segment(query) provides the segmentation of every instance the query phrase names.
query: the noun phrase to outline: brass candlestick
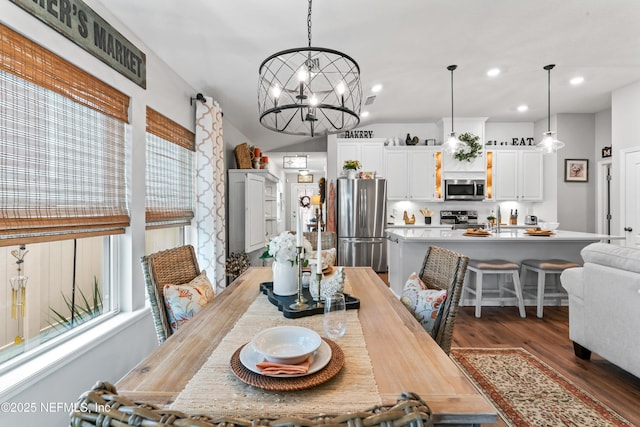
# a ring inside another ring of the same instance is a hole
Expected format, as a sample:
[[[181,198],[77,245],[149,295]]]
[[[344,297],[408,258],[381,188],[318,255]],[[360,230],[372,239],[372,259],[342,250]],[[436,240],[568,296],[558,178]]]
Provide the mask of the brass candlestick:
[[[316,273],[316,277],[318,285],[318,295],[315,306],[318,307],[322,307],[324,306],[322,297],[321,288],[321,281],[323,277],[323,273]]]
[[[290,304],[289,308],[296,310],[303,310],[309,308],[308,302],[306,298],[305,299],[303,295],[302,274],[302,252],[303,248],[301,246],[297,246],[297,252],[298,274],[298,294],[297,299],[295,303]]]

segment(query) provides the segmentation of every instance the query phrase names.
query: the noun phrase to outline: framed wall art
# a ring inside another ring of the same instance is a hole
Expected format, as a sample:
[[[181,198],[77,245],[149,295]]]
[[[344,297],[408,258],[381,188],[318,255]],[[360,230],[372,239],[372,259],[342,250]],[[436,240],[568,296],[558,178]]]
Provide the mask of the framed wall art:
[[[565,159],[564,176],[564,182],[588,182],[588,159]]]
[[[313,183],[313,174],[305,174],[307,175],[298,174],[297,178],[298,176],[297,182],[300,183]]]

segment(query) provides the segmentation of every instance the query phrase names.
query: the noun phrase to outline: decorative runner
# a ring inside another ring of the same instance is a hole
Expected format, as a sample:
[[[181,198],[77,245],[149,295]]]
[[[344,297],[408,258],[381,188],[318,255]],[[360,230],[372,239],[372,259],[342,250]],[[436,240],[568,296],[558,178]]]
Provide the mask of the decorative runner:
[[[450,356],[475,384],[494,404],[507,425],[518,427],[560,426],[593,427],[618,426],[633,427],[633,425],[597,400],[579,388],[552,368],[522,348],[494,349],[471,349],[453,348]]]
[[[212,416],[236,416],[253,417],[261,415],[276,417],[285,414],[307,415],[316,414],[320,411],[328,413],[343,413],[361,410],[382,403],[374,377],[371,363],[356,310],[347,310],[348,323],[345,335],[341,338],[334,340],[344,352],[345,363],[340,373],[324,384],[305,390],[293,392],[275,392],[249,386],[235,377],[230,367],[231,356],[239,347],[248,342],[260,330],[279,325],[294,325],[308,327],[323,336],[322,315],[287,320],[267,299],[266,295],[259,295],[246,312],[177,397],[171,408],[190,414],[206,414]]]

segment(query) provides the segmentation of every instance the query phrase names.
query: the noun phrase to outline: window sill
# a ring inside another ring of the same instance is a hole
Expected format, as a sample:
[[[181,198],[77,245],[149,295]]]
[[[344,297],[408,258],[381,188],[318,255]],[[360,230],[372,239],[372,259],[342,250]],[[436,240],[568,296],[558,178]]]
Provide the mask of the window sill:
[[[6,401],[64,366],[72,362],[120,332],[127,326],[137,322],[149,315],[149,306],[134,312],[126,313],[119,313],[108,319],[83,332],[20,364],[0,376],[0,401]]]

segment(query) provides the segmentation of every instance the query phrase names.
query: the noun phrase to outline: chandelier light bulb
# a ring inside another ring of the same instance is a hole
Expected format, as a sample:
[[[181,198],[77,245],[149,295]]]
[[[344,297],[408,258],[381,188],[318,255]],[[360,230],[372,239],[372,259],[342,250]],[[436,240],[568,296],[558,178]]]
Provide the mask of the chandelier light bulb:
[[[336,87],[336,91],[339,95],[343,95],[345,93],[346,89],[344,82],[340,81]]]
[[[297,74],[297,75],[299,82],[306,82],[308,78],[308,71],[304,68],[300,68],[300,69]]]
[[[309,104],[313,107],[314,107],[318,105],[318,100],[315,94],[314,94],[310,97],[309,102]]]
[[[272,88],[272,94],[275,99],[279,98],[282,92],[280,88],[277,84]]]

